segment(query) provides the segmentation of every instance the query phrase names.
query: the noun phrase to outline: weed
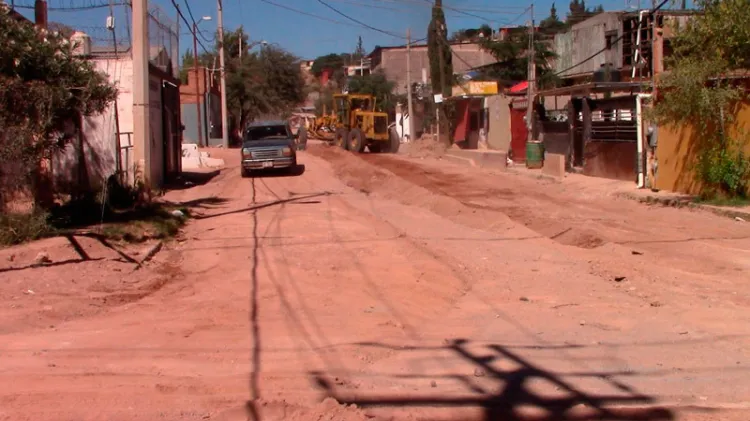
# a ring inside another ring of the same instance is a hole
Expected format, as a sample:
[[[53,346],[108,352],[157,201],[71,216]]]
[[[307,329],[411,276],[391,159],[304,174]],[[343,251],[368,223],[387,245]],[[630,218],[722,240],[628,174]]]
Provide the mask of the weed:
[[[51,236],[56,233],[56,229],[48,223],[48,214],[41,212],[35,212],[27,214],[18,214],[14,213],[6,214],[0,214],[0,245],[6,246],[19,244],[25,242]]]

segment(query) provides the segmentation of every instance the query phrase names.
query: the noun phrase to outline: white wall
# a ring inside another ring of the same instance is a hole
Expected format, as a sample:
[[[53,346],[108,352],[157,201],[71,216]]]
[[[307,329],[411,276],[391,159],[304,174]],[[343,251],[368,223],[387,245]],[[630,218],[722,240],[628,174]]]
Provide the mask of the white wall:
[[[81,139],[76,138],[60,153],[53,159],[53,168],[55,184],[63,191],[78,183],[80,171],[78,163],[81,156],[86,163],[85,170],[88,178],[89,188],[100,189],[107,177],[114,173],[116,169],[115,116],[113,102],[105,112],[100,115],[84,118],[83,125],[83,135]],[[118,91],[117,105],[121,132],[132,132],[133,127],[132,108],[132,62],[129,57],[92,60],[97,70],[108,75],[108,80],[117,87]],[[121,136],[121,142],[127,145],[127,136]]]

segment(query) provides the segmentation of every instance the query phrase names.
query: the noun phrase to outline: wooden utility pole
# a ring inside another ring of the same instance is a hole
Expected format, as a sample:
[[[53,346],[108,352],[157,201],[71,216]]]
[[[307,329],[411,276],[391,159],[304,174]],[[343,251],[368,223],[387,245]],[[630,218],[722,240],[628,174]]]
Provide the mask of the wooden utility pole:
[[[132,17],[133,39],[132,47],[133,69],[133,145],[135,165],[141,176],[141,180],[147,188],[151,186],[151,153],[149,109],[149,69],[148,0],[132,0]]]
[[[224,39],[223,14],[223,9],[222,0],[217,0],[217,16],[218,34],[220,47],[219,51],[221,86],[221,105],[222,127],[222,144],[224,148],[229,148],[228,123],[227,97],[226,86],[225,50]],[[240,31],[240,45],[241,47],[242,34]],[[240,47],[240,58],[242,53]]]
[[[530,10],[531,17],[530,24],[530,28],[529,37],[530,35],[528,58],[528,70],[527,93],[527,128],[528,130],[527,141],[533,141],[533,108],[535,94],[536,76],[535,51],[535,36],[534,7],[531,3]]]
[[[193,35],[194,57],[195,90],[196,100],[196,109],[197,117],[196,121],[197,127],[198,145],[201,146],[203,142],[203,132],[202,121],[201,102],[200,83],[199,72],[199,63],[197,39],[197,23],[193,23]],[[208,146],[208,142],[206,142],[206,146]]]
[[[407,55],[406,59],[407,71],[407,85],[408,117],[409,137],[410,141],[415,141],[415,137],[414,120],[412,91],[413,91],[411,72],[411,33],[410,29],[407,29]]]
[[[39,28],[44,29],[48,29],[48,6],[46,0],[35,0],[34,8],[35,16],[35,25]]]

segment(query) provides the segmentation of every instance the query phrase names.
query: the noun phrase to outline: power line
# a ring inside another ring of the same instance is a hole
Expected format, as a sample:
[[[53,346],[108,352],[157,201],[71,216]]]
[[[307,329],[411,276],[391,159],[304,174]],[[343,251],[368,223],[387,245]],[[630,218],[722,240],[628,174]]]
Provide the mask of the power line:
[[[178,4],[177,5],[176,0],[171,0],[172,5],[174,6],[177,11],[179,16],[188,28],[190,33],[195,37],[198,35],[193,31],[194,27],[190,23],[184,15]],[[197,39],[197,43],[201,46],[206,53],[211,53],[205,46],[200,39]],[[189,2],[186,0],[186,4]]]
[[[86,4],[77,6],[71,2],[69,6],[51,7],[46,8],[48,11],[65,12],[74,12],[106,8],[110,7],[109,2],[94,2],[90,0]],[[28,9],[33,10],[35,6],[32,4],[17,4],[17,3],[12,6],[18,9]],[[130,1],[120,1],[112,3],[115,6],[130,5]]]
[[[290,11],[303,15],[330,22],[342,25],[353,27],[359,27],[359,26],[346,22],[341,21],[318,15],[301,10],[288,6],[269,0],[259,0],[268,4]]]
[[[371,30],[385,34],[396,38],[400,38],[405,39],[405,37],[401,35],[374,27],[352,17],[340,11],[323,0],[316,0],[320,3],[333,11],[338,14],[362,26]]]
[[[193,23],[193,28],[197,28],[197,22],[192,12],[189,0],[184,0],[188,14]],[[205,42],[209,43],[213,43],[214,41],[215,40],[210,40],[204,35],[203,35],[202,31],[196,31]]]

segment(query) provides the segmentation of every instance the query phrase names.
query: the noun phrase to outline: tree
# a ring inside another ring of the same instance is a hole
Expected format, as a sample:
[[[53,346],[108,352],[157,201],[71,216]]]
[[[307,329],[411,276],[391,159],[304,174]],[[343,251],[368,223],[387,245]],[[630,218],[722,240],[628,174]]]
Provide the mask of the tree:
[[[362,37],[360,36],[359,35],[357,46],[354,53],[352,57],[353,60],[360,60],[367,55],[363,45]]]
[[[585,0],[572,0],[569,5],[569,12],[566,19],[565,23],[567,27],[570,27],[577,23],[583,21],[604,11],[603,7],[600,5],[593,9],[588,9],[586,6]]]
[[[51,158],[53,154],[71,142],[71,129],[80,129],[81,118],[103,112],[116,97],[117,92],[103,74],[97,72],[90,62],[74,54],[74,45],[60,33],[50,32],[41,35],[34,26],[27,22],[20,22],[10,16],[8,7],[0,4],[0,101],[0,178],[2,185],[0,191],[0,207],[7,195],[23,190],[30,191],[35,194],[36,204],[43,207],[50,205],[46,200],[41,166],[42,160]]]
[[[240,58],[238,54],[227,61],[227,96],[228,108],[231,114],[231,129],[240,130],[245,127],[247,123],[255,118],[265,115],[283,116],[305,99],[304,82],[298,59],[291,54],[280,48],[272,46],[267,46],[259,53],[249,52]]]
[[[433,93],[440,93],[445,97],[450,97],[454,78],[453,74],[452,55],[452,50],[447,38],[447,27],[445,17],[442,6],[442,0],[436,0],[432,10],[432,18],[428,28],[427,40],[428,42],[428,53],[430,69],[430,73]],[[445,103],[441,103],[439,107],[441,118],[441,133],[449,132],[448,143],[450,143],[449,117],[446,108]]]
[[[700,0],[696,3],[703,12],[694,16],[686,27],[677,28],[675,37],[671,40],[673,55],[665,60],[669,72],[658,77],[658,97],[653,108],[653,117],[659,124],[692,127],[694,134],[692,141],[695,142],[697,176],[703,187],[703,194],[707,196],[746,196],[748,192],[748,178],[750,174],[750,162],[740,146],[747,139],[745,134],[736,129],[736,112],[739,102],[748,99],[746,89],[725,76],[737,71],[746,71],[750,65],[750,0]]]
[[[447,27],[442,5],[442,0],[436,0],[432,10],[432,19],[428,28],[428,53],[430,64],[430,73],[433,90],[436,93],[442,93],[446,96],[450,96],[453,77],[452,52],[450,45],[447,38]]]
[[[393,94],[395,84],[387,79],[384,73],[380,72],[376,72],[371,74],[362,76],[356,76],[349,79],[348,86],[349,92],[353,94],[368,94],[374,96],[379,109],[389,111],[394,110],[397,100]]]
[[[555,34],[563,32],[566,30],[566,24],[560,20],[557,14],[557,10],[554,3],[553,3],[550,10],[550,15],[546,18],[541,21],[539,27],[541,34],[550,37],[554,37]]]
[[[481,43],[482,47],[493,55],[497,62],[494,66],[488,67],[484,72],[484,76],[503,82],[516,82],[526,80],[528,76],[528,49],[530,42],[530,36],[527,29],[519,28],[511,33],[503,40],[484,39]],[[550,87],[555,85],[558,79],[555,75],[551,64],[556,55],[545,38],[544,34],[536,33],[534,45],[535,50],[534,61],[536,68],[536,72],[540,87]]]

